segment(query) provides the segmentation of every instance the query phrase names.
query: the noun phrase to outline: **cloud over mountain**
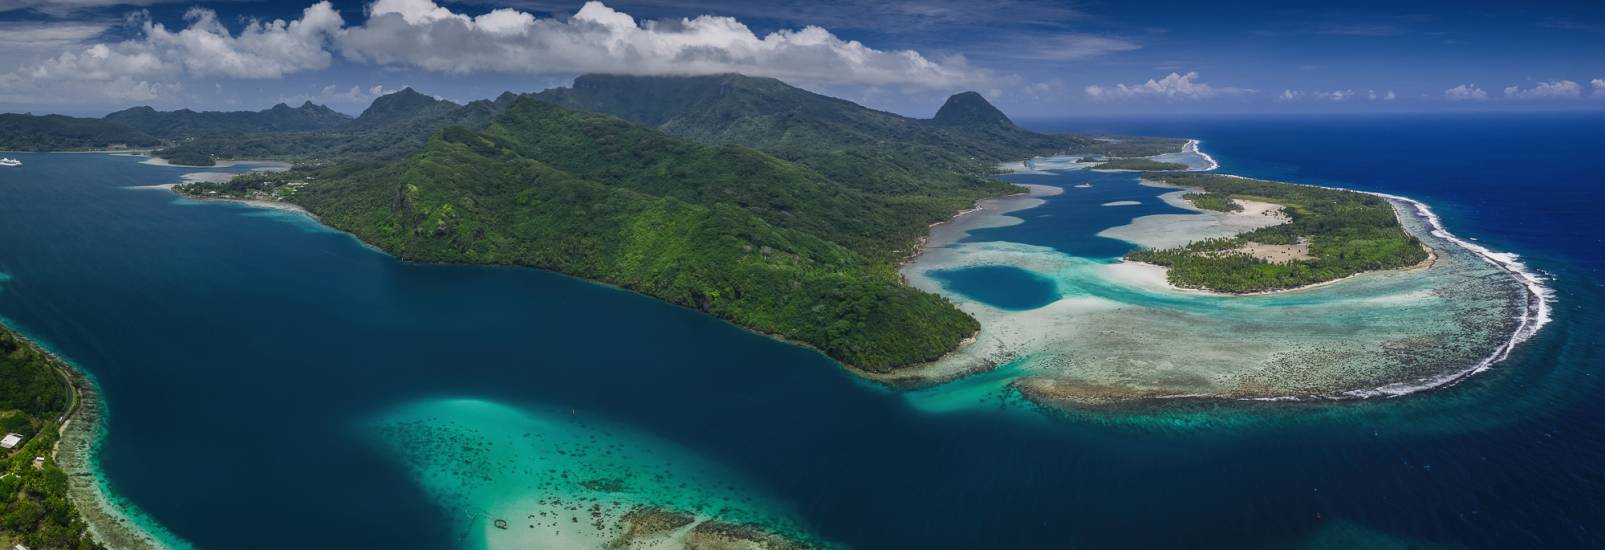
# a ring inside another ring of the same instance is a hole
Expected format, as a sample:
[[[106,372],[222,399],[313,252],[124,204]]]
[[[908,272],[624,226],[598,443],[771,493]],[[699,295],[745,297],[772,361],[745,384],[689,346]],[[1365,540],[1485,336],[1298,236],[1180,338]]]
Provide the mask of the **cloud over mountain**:
[[[517,10],[499,9],[474,17],[454,12],[429,0],[379,0],[371,5],[365,24],[347,28],[339,41],[340,52],[351,60],[453,73],[492,72],[529,74],[595,72],[630,74],[711,74],[733,72],[815,82],[911,86],[937,88],[979,82],[990,75],[968,65],[962,57],[931,59],[914,50],[885,51],[841,38],[816,25],[758,35],[736,18],[710,15],[644,22],[596,1],[588,2],[569,19],[541,18]]]

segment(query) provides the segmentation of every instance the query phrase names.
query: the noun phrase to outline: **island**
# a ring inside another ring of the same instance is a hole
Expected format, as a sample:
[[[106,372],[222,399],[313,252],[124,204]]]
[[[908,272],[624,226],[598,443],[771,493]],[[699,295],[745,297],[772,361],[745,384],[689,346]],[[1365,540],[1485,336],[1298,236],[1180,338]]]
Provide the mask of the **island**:
[[[1179,287],[1236,293],[1275,291],[1328,282],[1369,271],[1409,267],[1427,261],[1431,254],[1418,238],[1405,232],[1392,205],[1382,197],[1353,191],[1201,173],[1147,173],[1144,177],[1161,184],[1203,190],[1182,195],[1198,208],[1228,212],[1243,210],[1234,197],[1280,205],[1288,221],[1229,237],[1204,239],[1173,248],[1137,250],[1126,255],[1126,259],[1167,267],[1168,282]]]
[[[1160,161],[1147,158],[1112,158],[1094,165],[1092,169],[1101,170],[1159,171],[1169,171],[1188,170],[1188,165],[1180,163]]]
[[[337,137],[314,138],[325,152],[310,156],[291,140],[250,138],[197,139],[174,150],[203,152],[212,159],[250,155],[256,144],[281,143],[273,156],[300,160],[297,169],[282,174],[241,176],[230,182],[181,184],[174,190],[193,197],[281,201],[300,206],[330,225],[406,260],[519,265],[551,270],[628,289],[717,316],[749,329],[814,347],[853,369],[882,373],[939,359],[979,331],[978,323],[941,296],[906,286],[896,265],[916,252],[929,227],[973,206],[975,201],[1024,191],[993,178],[1000,162],[1053,154],[1156,154],[1181,151],[1185,140],[1040,134],[1019,128],[977,93],[956,94],[931,120],[905,118],[799,89],[774,79],[742,76],[668,77],[584,75],[573,86],[460,106],[408,90],[379,99]],[[375,150],[371,146],[399,133],[424,137]]]

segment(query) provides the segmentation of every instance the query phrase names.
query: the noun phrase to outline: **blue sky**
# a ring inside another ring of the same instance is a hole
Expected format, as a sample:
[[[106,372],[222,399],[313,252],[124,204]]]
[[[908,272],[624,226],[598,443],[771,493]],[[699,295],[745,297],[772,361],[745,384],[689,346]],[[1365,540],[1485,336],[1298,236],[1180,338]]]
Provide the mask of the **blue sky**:
[[[774,76],[807,88],[908,115],[929,116],[948,93],[978,90],[1018,118],[1097,114],[1162,113],[1605,109],[1605,2],[1506,3],[1354,2],[1296,5],[1286,2],[1068,2],[924,0],[912,2],[651,0],[596,3],[519,0],[234,1],[102,0],[0,0],[0,111],[94,115],[133,105],[206,109],[262,109],[279,102],[315,101],[348,112],[359,112],[374,96],[408,86],[458,102],[567,84],[578,73],[694,74],[731,71]]]

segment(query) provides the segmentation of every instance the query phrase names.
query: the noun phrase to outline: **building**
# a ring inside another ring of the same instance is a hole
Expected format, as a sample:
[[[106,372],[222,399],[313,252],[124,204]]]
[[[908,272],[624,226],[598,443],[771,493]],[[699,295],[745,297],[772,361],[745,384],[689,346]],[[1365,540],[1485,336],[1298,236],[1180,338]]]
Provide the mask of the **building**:
[[[14,448],[22,442],[23,438],[20,434],[12,433],[8,433],[2,438],[0,438],[0,448],[9,449]]]

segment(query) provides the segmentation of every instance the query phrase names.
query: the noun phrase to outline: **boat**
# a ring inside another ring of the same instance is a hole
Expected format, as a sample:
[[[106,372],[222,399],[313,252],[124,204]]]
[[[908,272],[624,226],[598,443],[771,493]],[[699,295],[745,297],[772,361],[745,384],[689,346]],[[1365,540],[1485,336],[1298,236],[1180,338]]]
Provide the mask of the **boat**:
[[[14,167],[19,166],[22,164],[19,160],[8,158],[0,158],[0,166],[9,167]]]

